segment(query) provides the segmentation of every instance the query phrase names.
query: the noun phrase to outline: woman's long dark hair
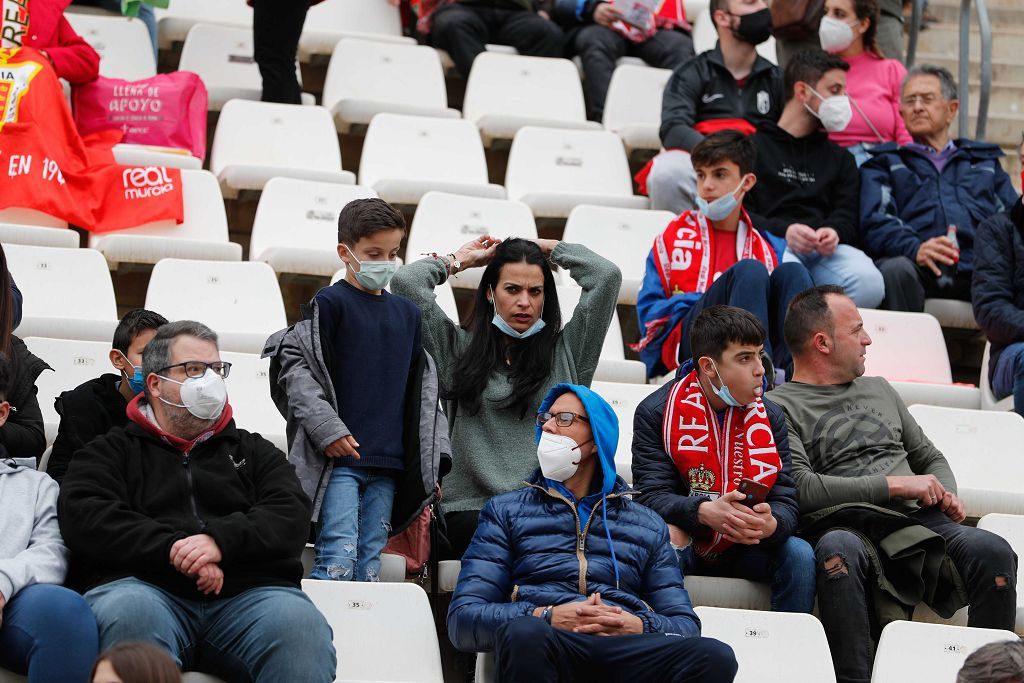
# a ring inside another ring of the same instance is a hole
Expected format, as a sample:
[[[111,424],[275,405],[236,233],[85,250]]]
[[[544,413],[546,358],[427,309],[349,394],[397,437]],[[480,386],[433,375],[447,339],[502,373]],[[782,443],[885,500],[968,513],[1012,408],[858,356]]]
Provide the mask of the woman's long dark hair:
[[[181,683],[182,675],[173,660],[163,649],[149,643],[137,642],[125,642],[114,646],[102,654],[96,661],[89,679],[92,682],[101,661],[109,661],[117,676],[125,683]]]
[[[0,351],[10,357],[10,351],[13,321],[13,297],[11,283],[11,275],[8,269],[6,255],[1,245],[0,248]]]
[[[863,35],[863,42],[865,50],[881,58],[885,57],[880,48],[877,41],[877,27],[880,16],[880,12],[878,0],[852,0],[855,15],[858,21],[868,18],[870,22],[869,26]]]
[[[498,245],[491,263],[485,268],[476,295],[468,329],[472,340],[457,361],[451,392],[445,399],[456,401],[472,415],[481,410],[485,387],[493,374],[504,366],[507,354],[510,361],[511,393],[498,407],[509,408],[522,418],[528,411],[537,408],[532,402],[534,394],[548,385],[553,363],[555,343],[561,332],[561,317],[553,274],[540,248],[532,241],[512,237]],[[507,264],[521,262],[539,266],[544,276],[544,305],[541,317],[547,324],[540,332],[524,340],[511,339],[491,323],[495,310],[487,297],[488,289],[497,290],[502,268]]]

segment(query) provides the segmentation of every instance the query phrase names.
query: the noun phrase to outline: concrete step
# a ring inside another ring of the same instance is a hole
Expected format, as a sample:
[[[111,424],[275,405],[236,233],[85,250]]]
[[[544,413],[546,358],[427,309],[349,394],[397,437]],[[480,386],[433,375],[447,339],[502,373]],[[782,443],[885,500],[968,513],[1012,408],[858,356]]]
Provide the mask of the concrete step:
[[[989,17],[993,27],[1008,27],[1024,25],[1024,4],[1017,0],[988,0],[987,4]],[[960,3],[949,0],[929,0],[929,11],[936,16],[943,22],[955,23],[959,22]],[[973,4],[971,10],[972,23],[976,21],[976,11]]]
[[[1024,114],[1024,82],[1010,83],[994,82],[991,89],[989,109],[990,113]],[[970,95],[969,102],[971,112],[976,112],[980,93],[980,84],[976,82],[971,82],[969,91]]]
[[[1022,131],[1024,131],[1024,115],[1018,114],[1006,114],[997,112],[992,114],[988,117],[985,139],[998,144],[1003,147],[1015,147],[1020,144]],[[976,130],[976,116],[970,115],[970,128],[967,137],[973,137]]]
[[[992,65],[993,81],[998,82],[1021,83],[1024,79],[1024,50],[1019,56],[1007,58],[994,58]],[[919,51],[915,62],[933,64],[945,67],[951,71],[956,78],[959,62],[958,57],[934,52],[923,52]],[[976,81],[980,81],[980,59],[970,58],[969,79]]]
[[[960,39],[958,23],[944,23],[931,26],[920,34],[918,52],[941,54],[953,58],[958,58]],[[1021,46],[1024,42],[1024,22],[1019,26],[1010,28],[993,26],[993,57],[1009,59],[1021,57]],[[981,49],[980,34],[975,26],[970,35],[969,42],[969,54],[974,59],[980,59]],[[1024,79],[1023,73],[1020,79]]]

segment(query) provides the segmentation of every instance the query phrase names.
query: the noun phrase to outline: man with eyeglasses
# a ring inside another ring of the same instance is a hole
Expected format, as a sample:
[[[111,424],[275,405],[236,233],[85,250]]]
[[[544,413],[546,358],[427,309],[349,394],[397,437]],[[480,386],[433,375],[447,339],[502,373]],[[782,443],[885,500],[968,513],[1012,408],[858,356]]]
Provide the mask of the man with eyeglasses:
[[[183,670],[203,670],[227,680],[277,681],[333,681],[337,669],[331,631],[322,615],[299,588],[303,572],[300,557],[307,536],[310,504],[285,456],[266,439],[235,427],[225,383],[232,364],[221,361],[215,332],[198,322],[181,321],[161,326],[142,352],[143,392],[127,405],[128,424],[88,443],[71,462],[59,497],[60,528],[73,559],[67,583],[84,593],[98,620],[101,651],[123,641],[146,641],[165,648]]]
[[[611,407],[598,394],[580,385],[558,384],[546,396],[537,415],[538,468],[521,489],[493,497],[482,509],[477,530],[462,560],[462,568],[448,615],[449,636],[460,651],[493,651],[498,681],[656,681],[728,683],[734,680],[738,665],[729,645],[700,636],[700,622],[692,608],[671,548],[666,525],[654,512],[634,501],[627,483],[616,476],[614,457],[618,439],[618,421]]]
[[[865,249],[875,260],[885,282],[885,296],[880,308],[902,311],[923,312],[925,299],[934,297],[970,301],[977,226],[988,218],[1009,210],[1019,198],[999,160],[1004,155],[997,144],[963,138],[951,139],[950,130],[959,108],[956,82],[947,69],[929,65],[914,66],[903,81],[900,113],[914,142],[901,146],[891,142],[871,148],[872,158],[861,167],[860,226]]]

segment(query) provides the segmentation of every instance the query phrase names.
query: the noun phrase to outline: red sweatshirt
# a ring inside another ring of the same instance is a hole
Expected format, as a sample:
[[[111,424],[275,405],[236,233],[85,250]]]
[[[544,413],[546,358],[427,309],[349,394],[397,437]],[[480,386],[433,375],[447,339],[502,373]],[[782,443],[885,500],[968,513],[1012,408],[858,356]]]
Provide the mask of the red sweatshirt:
[[[70,4],[70,0],[28,0],[29,18],[28,32],[23,44],[46,52],[54,66],[57,75],[73,84],[80,84],[92,81],[98,77],[100,57],[94,49],[80,36],[73,29],[63,15],[65,8]]]

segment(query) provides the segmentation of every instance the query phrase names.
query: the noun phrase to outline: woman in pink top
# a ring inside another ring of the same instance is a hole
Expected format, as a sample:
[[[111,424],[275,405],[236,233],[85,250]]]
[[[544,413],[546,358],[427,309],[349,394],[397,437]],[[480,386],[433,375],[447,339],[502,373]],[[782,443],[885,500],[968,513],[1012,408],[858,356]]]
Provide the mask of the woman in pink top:
[[[903,144],[909,143],[911,138],[899,113],[902,81],[907,72],[902,63],[897,60],[884,58],[876,42],[876,29],[879,13],[878,0],[825,0],[825,14],[819,27],[819,37],[822,49],[837,55],[850,65],[847,77],[847,92],[853,104],[853,118],[844,131],[828,134],[832,141],[850,150],[859,166],[870,157],[868,149],[875,144],[894,141]]]

